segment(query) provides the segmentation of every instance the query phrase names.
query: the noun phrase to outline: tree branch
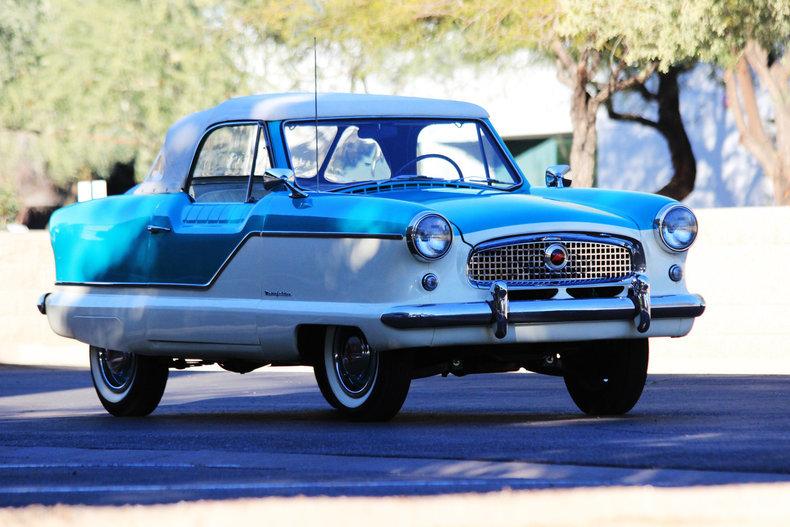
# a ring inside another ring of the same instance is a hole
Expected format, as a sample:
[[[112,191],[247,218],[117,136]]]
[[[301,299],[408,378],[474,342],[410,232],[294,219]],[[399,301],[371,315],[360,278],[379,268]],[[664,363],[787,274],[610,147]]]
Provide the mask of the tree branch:
[[[772,143],[766,132],[760,115],[755,92],[754,84],[749,69],[748,58],[742,57],[736,65],[736,75],[738,90],[742,100],[746,121],[750,135],[757,141],[767,147],[772,149]]]
[[[761,83],[770,94],[774,101],[783,101],[783,96],[782,91],[787,90],[777,80],[772,74],[771,68],[768,65],[768,52],[761,45],[754,41],[749,41],[744,48],[744,56],[749,65],[759,78]],[[776,61],[775,64],[781,64],[781,61]]]
[[[638,114],[626,113],[622,113],[615,111],[613,101],[611,97],[605,102],[605,104],[609,117],[614,120],[633,122],[659,130],[660,128],[659,123],[646,118]]]
[[[572,89],[576,86],[575,76],[577,68],[577,64],[562,44],[558,39],[554,39],[551,43],[551,48],[555,56],[555,62],[557,65],[557,76],[560,81],[561,82]]]
[[[634,75],[618,80],[612,74],[605,85],[599,86],[599,90],[595,97],[596,102],[600,104],[604,102],[616,92],[625,90],[644,83],[657,69],[657,63],[651,63]]]
[[[753,135],[746,121],[743,108],[738,95],[738,79],[733,68],[729,68],[724,72],[725,88],[729,108],[734,118],[740,137],[741,143],[752,153],[767,172],[773,161],[770,145],[761,142]],[[749,84],[751,87],[751,80],[749,79]],[[745,59],[741,59],[739,63]]]
[[[560,63],[565,69],[570,71],[575,70],[577,65],[567,50],[563,45],[559,39],[553,39],[551,43],[551,48]]]
[[[658,95],[648,90],[645,83],[638,83],[633,88],[641,95],[644,100],[649,101],[655,101],[658,99]]]

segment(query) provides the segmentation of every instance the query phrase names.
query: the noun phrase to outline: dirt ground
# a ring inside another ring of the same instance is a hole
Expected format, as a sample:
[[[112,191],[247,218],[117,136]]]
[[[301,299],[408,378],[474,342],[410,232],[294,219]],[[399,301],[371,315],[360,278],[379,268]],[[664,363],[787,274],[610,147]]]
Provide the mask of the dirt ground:
[[[633,527],[652,526],[790,526],[790,484],[769,484],[681,488],[662,488],[640,487],[529,491],[450,495],[429,497],[341,498],[277,498],[192,502],[167,505],[112,507],[58,506],[51,507],[35,506],[17,509],[0,509],[0,525],[6,527],[26,526],[37,527],[109,525],[114,527],[163,525],[172,526],[195,526],[252,524],[272,526],[318,525],[325,527],[361,524],[379,527],[408,525],[465,527],[528,526],[587,526],[594,527],[620,525]]]

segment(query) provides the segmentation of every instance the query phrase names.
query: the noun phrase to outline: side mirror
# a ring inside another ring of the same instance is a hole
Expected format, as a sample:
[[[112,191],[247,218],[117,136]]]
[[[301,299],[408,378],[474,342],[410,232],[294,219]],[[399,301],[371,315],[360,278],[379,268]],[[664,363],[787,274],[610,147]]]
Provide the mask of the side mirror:
[[[562,188],[571,186],[572,182],[569,165],[552,165],[546,168],[545,178],[547,187],[553,187]]]
[[[265,171],[263,185],[266,190],[279,190],[284,188],[290,191],[290,197],[295,199],[298,198],[306,198],[308,195],[297,187],[295,175],[293,170],[285,168],[270,168]]]

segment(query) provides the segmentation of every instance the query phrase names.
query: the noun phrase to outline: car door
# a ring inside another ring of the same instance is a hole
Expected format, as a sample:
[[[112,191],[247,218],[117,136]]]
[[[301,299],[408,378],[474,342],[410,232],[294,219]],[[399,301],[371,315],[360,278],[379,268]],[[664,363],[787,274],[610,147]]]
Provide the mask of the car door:
[[[263,128],[257,122],[224,123],[209,130],[201,142],[184,192],[172,194],[159,205],[148,227],[149,285],[169,291],[166,301],[159,302],[162,316],[151,318],[148,338],[171,341],[187,340],[195,343],[258,344],[255,319],[251,305],[260,299],[259,279],[255,271],[259,263],[254,253],[243,249],[251,233],[259,232],[265,203],[257,202],[252,191],[252,173],[261,174],[270,164]],[[243,266],[248,273],[233,273],[230,279],[219,278],[231,263],[236,267]]]

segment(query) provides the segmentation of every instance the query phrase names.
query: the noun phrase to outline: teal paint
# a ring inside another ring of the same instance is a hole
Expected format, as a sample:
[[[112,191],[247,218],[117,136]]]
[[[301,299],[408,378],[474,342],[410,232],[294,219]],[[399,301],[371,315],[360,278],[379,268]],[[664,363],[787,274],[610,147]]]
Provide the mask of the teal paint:
[[[287,192],[270,192],[256,203],[194,203],[186,193],[137,195],[128,194],[67,206],[53,214],[50,224],[52,245],[56,258],[56,280],[60,283],[138,284],[204,286],[210,282],[249,236],[269,233],[332,234],[404,235],[408,225],[419,212],[428,211],[440,212],[464,234],[514,225],[551,222],[580,222],[644,230],[651,228],[656,214],[670,199],[650,194],[592,189],[551,189],[531,187],[499,135],[486,119],[493,136],[525,182],[511,192],[492,189],[434,188],[426,189],[414,188],[367,195],[320,192],[311,192],[307,198],[291,199]],[[280,121],[266,123],[274,166],[286,168],[289,164]],[[171,229],[154,235],[146,229],[150,225]]]
[[[601,189],[593,188],[543,188],[532,187],[531,192],[533,196],[540,197],[552,203],[573,204],[590,207],[626,218],[632,222],[641,230],[647,230],[652,229],[655,218],[660,209],[668,204],[678,202],[668,197],[655,194],[638,192]]]
[[[259,233],[276,232],[389,235],[404,234],[409,223],[419,212],[430,210],[444,214],[463,234],[520,224],[555,222],[591,223],[643,230],[650,229],[657,212],[673,200],[657,195],[593,189],[549,189],[532,187],[528,192],[461,189],[416,189],[369,195],[314,193],[304,199],[291,199],[286,192],[272,192],[255,204],[237,203],[195,203],[184,193],[152,195],[122,195],[65,207],[54,214],[51,221],[52,246],[56,256],[56,276],[59,283],[125,283],[191,285],[204,285],[210,282],[231,255],[248,236]],[[149,225],[171,228],[169,232],[151,234],[145,229]]]

